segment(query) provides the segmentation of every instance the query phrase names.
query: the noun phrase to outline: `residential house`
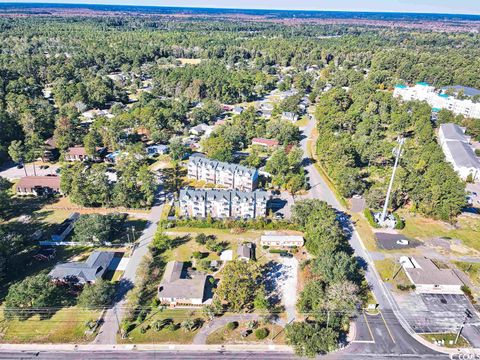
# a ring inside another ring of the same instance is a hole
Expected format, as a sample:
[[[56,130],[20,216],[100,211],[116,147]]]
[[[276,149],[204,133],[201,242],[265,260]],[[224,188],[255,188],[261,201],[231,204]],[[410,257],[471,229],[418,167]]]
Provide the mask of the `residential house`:
[[[181,216],[192,217],[205,218],[209,216],[213,218],[234,218],[251,219],[266,216],[268,202],[270,198],[269,194],[264,191],[247,192],[234,190],[208,189],[181,189],[179,199]]]
[[[169,146],[168,145],[156,144],[155,145],[151,145],[146,148],[147,154],[149,156],[162,155],[167,154],[169,150]]]
[[[60,242],[65,240],[66,237],[70,234],[74,227],[75,222],[79,219],[80,215],[80,214],[76,212],[71,214],[70,214],[69,218],[65,220],[58,226],[57,230],[54,235],[53,233],[51,236],[51,240],[56,242]]]
[[[400,262],[409,280],[415,287],[416,292],[421,293],[459,294],[463,294],[462,287],[464,284],[462,281],[452,269],[440,269],[432,260],[425,257],[413,257],[401,256]]]
[[[241,245],[240,245],[237,250],[237,259],[245,261],[247,261],[251,260],[255,258],[255,252],[254,245],[251,243],[246,243]]]
[[[190,133],[197,136],[201,136],[204,135],[209,136],[213,130],[213,126],[210,126],[204,123],[192,127],[189,131]]]
[[[263,246],[282,247],[300,247],[304,245],[304,240],[302,236],[294,235],[287,235],[280,234],[276,235],[265,235],[261,236],[260,244]]]
[[[237,106],[233,108],[232,112],[237,115],[240,115],[242,112],[243,114],[244,108],[240,106]]]
[[[60,177],[56,176],[27,176],[20,179],[16,186],[16,191],[17,195],[32,195],[37,196],[57,194],[61,194],[60,185]]]
[[[96,154],[91,158],[87,153],[85,147],[75,146],[77,147],[72,147],[68,148],[64,156],[65,161],[75,162],[78,161],[101,161],[106,152],[106,148],[100,147],[96,147]]]
[[[198,272],[188,271],[183,262],[172,261],[167,263],[162,280],[158,288],[158,297],[161,303],[172,305],[193,306],[199,306],[211,303],[211,296],[208,290],[208,275]]]
[[[256,145],[265,147],[266,148],[274,148],[278,147],[279,143],[278,140],[273,139],[259,138],[253,138],[252,141],[252,145]]]
[[[296,122],[298,119],[298,115],[296,113],[292,112],[283,112],[281,118],[284,120],[292,122]]]
[[[88,283],[94,283],[99,279],[101,279],[110,266],[115,254],[114,252],[100,251],[94,251],[85,262],[72,262],[57,264],[52,271],[50,271],[49,276],[53,279],[61,281],[71,281],[78,282],[83,284]]]
[[[210,159],[203,157],[191,157],[187,166],[187,173],[188,177],[198,180],[202,180],[210,183],[226,187],[232,189],[237,189],[245,191],[253,191],[258,186],[258,172],[255,168],[251,168],[235,164],[231,164]]]
[[[453,123],[448,123],[444,124],[441,124],[438,134],[439,141],[445,156],[447,162],[449,162],[460,177],[465,180],[469,177],[471,177],[473,181],[480,181],[480,162],[469,142],[470,142],[470,137],[465,135],[465,129]]]

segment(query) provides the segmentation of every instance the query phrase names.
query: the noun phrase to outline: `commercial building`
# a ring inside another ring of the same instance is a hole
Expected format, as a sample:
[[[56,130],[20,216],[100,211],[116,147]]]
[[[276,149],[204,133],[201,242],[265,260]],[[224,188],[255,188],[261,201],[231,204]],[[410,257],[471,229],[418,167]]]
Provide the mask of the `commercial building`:
[[[441,124],[438,134],[438,138],[447,162],[451,163],[454,169],[461,178],[465,181],[469,176],[474,181],[480,181],[480,162],[469,142],[471,138],[465,135],[465,130],[466,129],[452,123]]]
[[[172,261],[167,263],[162,280],[158,289],[158,297],[161,302],[171,305],[194,306],[200,306],[211,302],[211,296],[208,295],[207,282],[208,276],[204,273],[189,271],[185,267],[183,262]]]
[[[471,99],[460,100],[441,91],[437,91],[434,87],[424,82],[419,82],[415,86],[411,87],[403,85],[397,85],[394,90],[394,97],[398,97],[406,101],[416,100],[421,101],[426,101],[432,108],[449,110],[456,114],[460,114],[472,118],[480,118],[480,103],[474,103]]]
[[[461,288],[464,284],[452,269],[440,269],[432,260],[425,257],[413,257],[401,256],[400,262],[408,278],[415,287],[416,292],[421,293],[461,294],[463,293]]]
[[[266,216],[268,202],[270,198],[269,192],[261,191],[247,192],[234,190],[206,189],[181,189],[179,199],[181,216],[203,218],[209,217],[216,218],[231,218],[252,219]]]
[[[245,191],[251,191],[255,190],[258,184],[258,173],[257,169],[229,163],[221,162],[202,157],[191,157],[188,163],[188,177],[198,180],[201,180],[231,189],[237,189]]]

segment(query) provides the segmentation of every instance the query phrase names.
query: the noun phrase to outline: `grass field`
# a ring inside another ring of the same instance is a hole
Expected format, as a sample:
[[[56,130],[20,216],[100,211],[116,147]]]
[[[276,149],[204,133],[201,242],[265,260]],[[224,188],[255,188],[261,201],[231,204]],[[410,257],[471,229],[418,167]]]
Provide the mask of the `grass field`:
[[[38,315],[32,317],[24,321],[14,320],[6,320],[3,316],[3,308],[0,307],[0,342],[7,343],[85,343],[93,340],[95,334],[89,335],[85,335],[86,325],[87,321],[97,320],[101,312],[96,311],[81,309],[74,307],[65,308],[58,311],[49,319],[41,320]]]
[[[408,237],[416,238],[422,240],[441,237],[461,240],[465,246],[480,251],[480,243],[479,239],[480,227],[480,219],[477,217],[472,217],[464,215],[460,216],[455,227],[443,222],[427,218],[417,215],[412,215],[406,212],[402,212],[402,215],[405,219],[406,225],[402,233]]]
[[[409,285],[411,284],[406,275],[404,271],[399,263],[394,261],[394,259],[386,258],[386,259],[374,261],[375,267],[379,273],[383,281],[391,284],[394,291],[397,291],[397,285]]]
[[[180,328],[174,331],[163,329],[157,332],[151,327],[155,321],[169,318],[173,320],[173,322],[179,325],[184,320],[189,319],[194,320],[198,318],[202,318],[201,311],[194,309],[167,309],[162,311],[158,310],[147,317],[145,321],[130,332],[127,339],[122,339],[118,338],[118,343],[166,343],[187,344],[192,342],[193,338],[200,328],[198,328],[193,331],[186,331]],[[141,327],[150,325],[150,329],[142,334],[141,331]]]
[[[193,252],[197,251],[208,252],[204,245],[197,244],[195,240],[196,235],[203,233],[206,235],[214,235],[218,242],[225,242],[229,244],[229,249],[233,250],[235,255],[238,245],[246,241],[255,242],[260,236],[262,232],[258,231],[247,231],[243,233],[237,234],[232,233],[230,230],[205,228],[187,228],[177,227],[179,228],[169,229],[166,233],[172,236],[181,236],[190,235],[191,239],[187,242],[173,249],[166,252],[165,256],[169,261],[173,260],[180,261],[189,261]],[[209,252],[208,260],[215,260],[219,258],[218,254],[211,252]]]
[[[297,127],[303,127],[307,126],[309,120],[307,115],[304,116],[299,120],[294,123]]]
[[[207,340],[207,344],[231,344],[254,343],[283,344],[285,344],[285,336],[283,328],[278,325],[274,324],[270,324],[263,326],[259,326],[259,328],[266,328],[269,330],[269,334],[267,338],[262,340],[257,339],[254,333],[255,330],[249,335],[246,338],[241,336],[242,331],[247,329],[246,323],[240,323],[238,327],[233,330],[229,330],[225,327],[218,329],[208,336]]]
[[[472,283],[476,286],[480,287],[480,263],[464,262],[458,261],[454,261],[454,263],[457,267],[468,275]]]
[[[352,219],[355,223],[355,227],[357,231],[361,238],[364,245],[368,251],[380,251],[377,247],[376,242],[375,235],[366,219],[363,216],[363,214],[353,214]]]

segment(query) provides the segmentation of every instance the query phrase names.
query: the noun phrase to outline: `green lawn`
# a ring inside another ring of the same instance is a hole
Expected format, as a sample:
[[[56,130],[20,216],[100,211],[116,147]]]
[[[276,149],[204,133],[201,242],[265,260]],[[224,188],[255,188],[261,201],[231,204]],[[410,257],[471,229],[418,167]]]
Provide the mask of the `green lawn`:
[[[294,125],[298,126],[299,127],[303,127],[307,126],[307,125],[309,121],[308,116],[306,115],[304,116],[299,120],[294,123]]]
[[[440,345],[448,348],[469,347],[470,345],[466,339],[462,336],[460,336],[457,342],[457,344],[450,344],[450,341],[454,342],[456,337],[456,334],[450,333],[434,333],[430,334],[421,334],[422,337],[427,340],[433,343],[436,341],[442,341],[443,339],[444,343]]]
[[[383,281],[390,283],[395,291],[397,290],[397,285],[409,285],[411,284],[406,275],[400,264],[393,259],[388,258],[381,260],[374,260],[375,267],[379,273]]]
[[[202,318],[201,310],[193,309],[167,309],[162,311],[158,310],[154,310],[145,320],[145,321],[130,332],[127,339],[118,338],[118,343],[167,343],[186,344],[191,343],[195,335],[198,331],[198,328],[193,331],[186,331],[180,328],[174,331],[166,329],[157,332],[152,328],[152,324],[157,320],[171,318],[174,323],[178,324],[187,319],[194,320],[198,318]],[[150,329],[142,334],[140,328],[150,325]]]
[[[280,326],[275,324],[261,325],[257,328],[266,328],[269,330],[269,334],[267,338],[263,340],[258,340],[254,333],[255,330],[249,335],[246,338],[241,336],[242,332],[247,329],[246,322],[244,322],[239,324],[237,328],[233,330],[228,330],[226,326],[219,329],[210,334],[207,339],[207,344],[226,344],[249,343],[264,343],[285,344],[285,336],[283,328]]]
[[[465,246],[480,251],[480,243],[479,239],[480,227],[480,220],[478,217],[462,216],[459,217],[455,228],[443,222],[426,218],[419,215],[412,215],[406,212],[401,212],[406,221],[406,227],[401,231],[405,236],[423,240],[441,237],[461,240]]]
[[[262,233],[261,231],[248,231],[238,234],[231,233],[231,230],[225,229],[197,228],[187,228],[177,227],[179,228],[168,229],[167,233],[173,236],[177,235],[182,236],[189,234],[191,238],[191,240],[173,249],[166,252],[165,256],[168,261],[176,260],[177,261],[189,261],[193,252],[198,251],[205,252],[209,252],[209,255],[207,259],[211,260],[215,260],[219,258],[217,254],[208,251],[204,245],[197,244],[195,240],[196,235],[203,233],[206,235],[212,235],[216,236],[217,242],[225,242],[229,244],[228,250],[229,249],[233,250],[234,255],[239,244],[246,241],[254,242],[259,239]]]
[[[85,335],[85,330],[87,330],[86,323],[92,320],[97,320],[100,314],[99,311],[86,310],[73,307],[65,308],[58,311],[49,319],[41,320],[38,315],[32,317],[25,321],[13,320],[6,320],[3,316],[3,308],[0,307],[0,342],[7,343],[85,343],[93,340],[96,334]]]
[[[464,262],[458,261],[454,261],[454,263],[457,267],[468,275],[472,283],[476,286],[480,287],[480,263]]]

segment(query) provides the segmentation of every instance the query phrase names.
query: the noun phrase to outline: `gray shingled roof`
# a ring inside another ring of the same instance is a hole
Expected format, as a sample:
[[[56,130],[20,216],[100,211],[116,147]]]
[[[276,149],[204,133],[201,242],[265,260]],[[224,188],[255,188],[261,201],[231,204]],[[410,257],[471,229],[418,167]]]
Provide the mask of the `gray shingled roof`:
[[[227,170],[233,172],[238,172],[242,174],[245,173],[249,175],[253,175],[257,171],[255,168],[243,166],[242,165],[234,164],[223,162],[218,161],[207,158],[197,157],[191,157],[188,164],[193,163],[197,165],[205,164],[207,166],[214,169],[222,169]]]
[[[196,298],[204,299],[205,291],[205,287],[207,279],[207,275],[200,273],[193,274],[191,278],[183,268],[185,263],[173,261],[168,263],[165,269],[164,275],[158,291],[159,297],[164,298],[189,299]]]
[[[456,165],[459,167],[473,168],[480,169],[480,163],[478,159],[470,146],[466,143],[458,141],[447,141],[446,145],[450,151]]]
[[[250,243],[246,244],[243,244],[238,247],[237,251],[237,255],[240,257],[248,259],[253,259],[254,255],[254,252],[253,245]]]
[[[108,268],[110,263],[114,257],[114,252],[94,251],[85,262],[73,262],[57,264],[49,274],[49,276],[55,279],[60,279],[77,278],[79,282],[83,283],[88,282],[93,282],[102,276]]]
[[[228,190],[216,189],[180,189],[180,201],[186,196],[192,198],[196,197],[203,200],[206,196],[209,199],[218,199],[224,197],[229,200],[233,197],[237,196],[242,199],[254,200],[255,199],[260,200],[269,198],[268,192],[264,191],[244,191],[234,190],[226,189]]]
[[[436,266],[430,259],[423,257],[415,257],[411,259],[415,266],[415,268],[404,268],[414,284],[419,285],[458,285],[460,286],[464,284],[457,275],[450,269],[441,269]]]

